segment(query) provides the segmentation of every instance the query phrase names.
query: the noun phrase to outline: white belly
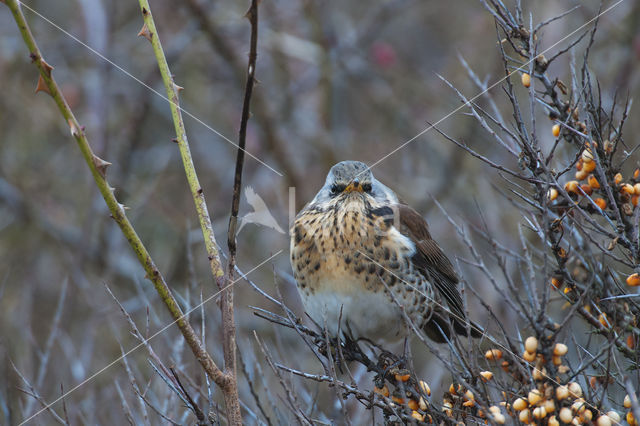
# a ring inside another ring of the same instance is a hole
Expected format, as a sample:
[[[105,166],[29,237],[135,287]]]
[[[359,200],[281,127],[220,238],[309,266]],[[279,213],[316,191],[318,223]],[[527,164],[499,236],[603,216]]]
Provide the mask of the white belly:
[[[313,294],[301,294],[307,313],[322,329],[326,326],[330,336],[335,337],[338,333],[338,320],[342,318],[340,326],[341,334],[349,336],[355,339],[362,338],[367,338],[375,342],[385,341],[389,343],[394,343],[405,337],[407,332],[400,308],[383,292],[355,291],[340,292],[342,291],[317,291]],[[361,284],[348,285],[343,279],[338,283],[329,283],[321,288],[336,289],[362,288]]]

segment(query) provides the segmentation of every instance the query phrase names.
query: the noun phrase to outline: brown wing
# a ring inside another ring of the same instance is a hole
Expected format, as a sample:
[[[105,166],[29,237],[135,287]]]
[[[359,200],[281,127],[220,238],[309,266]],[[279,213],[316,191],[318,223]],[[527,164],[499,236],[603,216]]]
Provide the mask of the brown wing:
[[[462,299],[457,287],[459,280],[450,261],[431,237],[427,223],[421,215],[409,206],[405,204],[398,204],[397,206],[402,234],[410,238],[416,247],[416,253],[412,259],[413,263],[434,286],[448,304],[455,331],[459,334],[467,335],[467,322]],[[472,329],[472,336],[479,334],[474,325]]]

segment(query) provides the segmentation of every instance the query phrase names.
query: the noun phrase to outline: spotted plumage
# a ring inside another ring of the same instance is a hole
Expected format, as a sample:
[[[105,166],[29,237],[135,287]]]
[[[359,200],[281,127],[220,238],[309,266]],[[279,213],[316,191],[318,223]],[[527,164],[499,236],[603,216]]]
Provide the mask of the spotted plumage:
[[[440,342],[451,335],[451,327],[460,334],[467,334],[467,323],[457,285],[458,279],[450,262],[430,236],[426,222],[415,210],[400,201],[394,192],[375,179],[365,163],[346,161],[335,165],[328,174],[325,184],[316,196],[298,215],[291,229],[291,262],[295,278],[307,313],[322,326],[326,326],[331,334],[337,335],[338,329],[353,338],[393,341],[406,336],[407,329],[400,306],[416,326],[422,328],[430,338]]]

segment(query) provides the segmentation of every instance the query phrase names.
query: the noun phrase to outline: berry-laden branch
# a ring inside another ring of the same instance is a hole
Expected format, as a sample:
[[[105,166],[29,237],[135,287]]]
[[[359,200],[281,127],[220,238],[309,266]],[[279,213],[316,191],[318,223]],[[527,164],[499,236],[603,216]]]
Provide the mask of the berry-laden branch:
[[[15,0],[3,1],[9,8],[24,40],[29,50],[31,60],[39,70],[39,75],[36,91],[48,93],[54,100],[64,118],[68,124],[72,135],[76,141],[98,187],[110,211],[112,217],[118,225],[138,258],[146,273],[146,277],[152,282],[162,300],[177,324],[182,334],[195,356],[209,376],[225,392],[230,386],[231,381],[230,377],[219,369],[184,316],[177,302],[173,296],[164,278],[158,269],[146,248],[126,215],[124,206],[118,202],[106,178],[106,172],[110,163],[101,159],[93,153],[83,127],[79,124],[61,91],[52,74],[53,67],[45,61],[40,51],[22,12],[19,1]]]
[[[215,377],[209,374],[212,379],[221,387],[223,392],[228,420],[230,424],[241,424],[242,420],[237,385],[235,344],[235,327],[233,305],[233,288],[227,286],[213,229],[210,216],[207,208],[203,190],[200,185],[191,154],[179,103],[179,91],[183,89],[174,82],[158,34],[148,1],[144,0],[139,0],[144,23],[139,35],[144,37],[151,43],[167,93],[176,134],[176,139],[180,152],[189,187],[193,197],[197,214],[203,234],[211,270],[219,289],[224,290],[221,307],[222,312],[224,365],[223,382],[218,382]],[[240,146],[240,152],[244,155],[244,150]],[[238,171],[236,168],[236,181]],[[240,165],[240,175],[242,169]],[[237,207],[235,211],[237,217]]]

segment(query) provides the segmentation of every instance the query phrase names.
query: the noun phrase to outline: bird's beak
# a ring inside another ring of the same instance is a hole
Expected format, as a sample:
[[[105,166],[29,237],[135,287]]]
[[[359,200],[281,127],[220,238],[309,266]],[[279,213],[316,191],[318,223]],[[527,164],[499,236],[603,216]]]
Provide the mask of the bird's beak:
[[[353,192],[354,191],[361,192],[362,194],[363,190],[362,186],[358,180],[356,180],[352,182],[345,188],[344,192],[349,193]]]

